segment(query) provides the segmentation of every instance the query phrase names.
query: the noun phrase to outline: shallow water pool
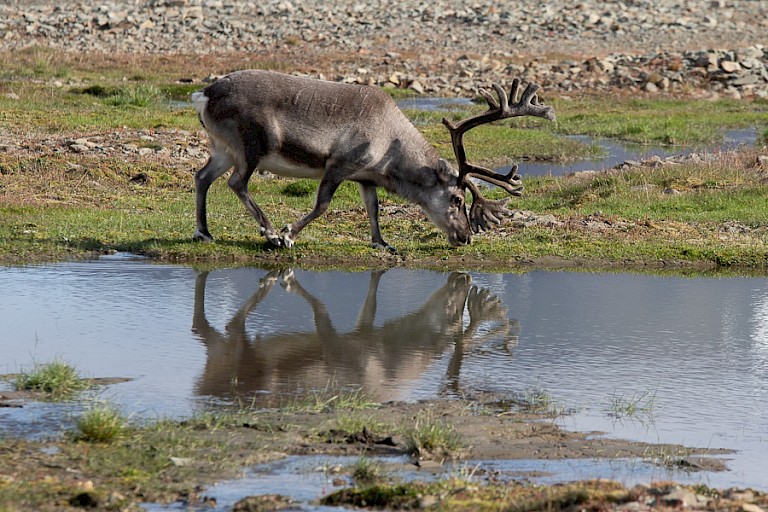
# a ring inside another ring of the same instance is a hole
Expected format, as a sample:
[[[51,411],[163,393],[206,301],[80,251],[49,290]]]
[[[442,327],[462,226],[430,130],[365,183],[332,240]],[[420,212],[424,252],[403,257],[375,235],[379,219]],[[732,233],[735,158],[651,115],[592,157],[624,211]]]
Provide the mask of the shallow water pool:
[[[377,401],[459,396],[484,391],[506,394],[543,393],[560,407],[574,412],[561,420],[565,427],[651,442],[681,443],[689,446],[736,449],[726,473],[697,473],[690,478],[715,486],[750,486],[768,490],[768,355],[768,279],[761,277],[688,278],[625,273],[538,271],[505,274],[432,272],[401,269],[367,272],[285,270],[273,271],[250,267],[201,271],[185,266],[164,265],[118,256],[95,261],[0,269],[0,337],[0,373],[12,373],[61,357],[90,377],[124,377],[132,380],[104,388],[99,397],[115,402],[135,418],[185,417],[212,404],[242,400],[259,405],[278,405],[287,398],[329,385],[361,387]],[[19,409],[0,409],[0,435],[53,436],[71,427],[74,405],[29,404]],[[577,477],[602,477],[599,464]],[[637,402],[637,413],[626,414],[626,406]]]

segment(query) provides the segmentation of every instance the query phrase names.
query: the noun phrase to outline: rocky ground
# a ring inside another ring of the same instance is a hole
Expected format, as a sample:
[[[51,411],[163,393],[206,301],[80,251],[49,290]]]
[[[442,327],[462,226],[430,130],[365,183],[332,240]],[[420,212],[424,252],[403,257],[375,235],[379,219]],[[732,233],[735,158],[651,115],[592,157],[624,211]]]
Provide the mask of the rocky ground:
[[[0,52],[38,45],[81,52],[190,54],[248,53],[274,67],[335,79],[414,89],[423,93],[455,94],[472,90],[487,81],[503,81],[514,75],[542,83],[546,89],[566,93],[600,90],[742,97],[768,97],[768,54],[764,50],[768,28],[768,2],[762,0],[652,1],[648,0],[559,2],[474,2],[470,3],[374,0],[329,2],[325,0],[250,2],[239,0],[177,0],[87,1],[0,0]]]

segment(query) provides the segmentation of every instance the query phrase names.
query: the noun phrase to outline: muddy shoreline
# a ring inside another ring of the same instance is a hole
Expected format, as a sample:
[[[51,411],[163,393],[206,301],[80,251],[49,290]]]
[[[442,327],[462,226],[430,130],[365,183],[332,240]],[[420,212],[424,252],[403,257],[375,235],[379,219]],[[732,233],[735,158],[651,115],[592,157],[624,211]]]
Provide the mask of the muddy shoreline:
[[[723,471],[727,469],[727,450],[715,448],[694,448],[671,444],[652,444],[614,439],[597,432],[572,432],[559,427],[556,413],[532,411],[506,397],[480,396],[475,398],[423,401],[415,403],[393,402],[360,411],[338,410],[314,411],[266,410],[237,413],[236,419],[213,421],[185,420],[165,427],[169,435],[189,446],[201,447],[200,451],[181,452],[178,447],[156,437],[151,426],[137,427],[121,439],[108,444],[88,443],[69,437],[36,441],[0,438],[3,462],[0,466],[0,503],[21,509],[33,504],[36,510],[59,510],[62,503],[86,502],[99,509],[135,510],[141,502],[170,503],[179,502],[191,506],[216,502],[214,483],[239,477],[249,467],[295,455],[350,456],[375,460],[376,456],[401,457],[402,463],[386,466],[391,475],[415,471],[426,479],[451,479],[461,461],[596,459],[636,459],[641,463],[683,471]],[[409,456],[402,426],[412,425],[426,417],[454,430],[460,440],[460,449]],[[163,468],[156,476],[138,487],[113,472],[104,461],[125,449],[152,452],[154,458],[160,458]],[[16,504],[6,493],[13,487],[28,485],[42,478],[56,483],[57,500],[19,493]],[[535,480],[537,472],[484,475],[480,470],[480,478],[490,478],[489,482]],[[6,405],[22,407],[33,395],[3,392],[0,401]],[[366,426],[357,432],[337,428],[342,418],[359,418]],[[344,488],[349,480],[337,477],[352,474],[353,468],[339,468],[331,492]],[[571,479],[562,475],[563,482]]]

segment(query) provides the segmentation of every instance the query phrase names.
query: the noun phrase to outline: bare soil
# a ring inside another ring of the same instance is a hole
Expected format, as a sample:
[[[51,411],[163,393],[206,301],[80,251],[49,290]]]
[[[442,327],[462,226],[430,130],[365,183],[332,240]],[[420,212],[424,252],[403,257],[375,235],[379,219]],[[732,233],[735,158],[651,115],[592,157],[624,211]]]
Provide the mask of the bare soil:
[[[164,437],[140,429],[109,445],[90,444],[70,438],[39,441],[0,439],[0,510],[19,510],[62,510],[85,503],[89,508],[133,510],[142,502],[184,502],[190,505],[200,505],[215,498],[215,489],[206,492],[206,487],[214,482],[237,477],[247,466],[279,459],[289,455],[407,455],[403,431],[426,417],[437,424],[454,429],[459,436],[461,449],[431,454],[423,453],[398,467],[388,468],[394,475],[400,470],[419,468],[425,475],[441,474],[450,478],[457,460],[616,458],[633,458],[694,471],[721,471],[726,469],[723,459],[711,457],[730,453],[726,450],[693,448],[676,445],[639,443],[609,438],[596,432],[570,432],[559,427],[554,415],[523,410],[500,397],[484,396],[466,400],[434,400],[415,403],[387,403],[378,408],[358,411],[293,412],[282,410],[262,411],[227,425],[183,422],[168,430]],[[162,469],[142,484],[124,475],[152,471],[152,467],[138,467],[135,459],[120,460],[123,450],[140,452],[153,461],[163,459]],[[355,432],[338,430],[339,418],[351,416],[363,417],[368,427]],[[3,392],[0,396],[0,406],[23,406],[34,395]],[[38,494],[53,482],[56,487],[43,497]],[[189,448],[180,459],[178,442]],[[536,477],[532,474],[515,474],[515,478]]]
[[[728,450],[714,448],[694,449],[680,445],[643,443],[609,438],[598,432],[573,432],[560,428],[555,414],[507,410],[507,401],[499,397],[484,397],[478,400],[433,400],[414,403],[395,402],[386,404],[381,408],[364,414],[374,422],[395,425],[411,425],[426,414],[439,423],[453,427],[461,439],[462,448],[453,453],[427,456],[412,460],[415,465],[436,468],[443,462],[462,459],[485,460],[609,458],[648,458],[652,454],[686,454],[670,457],[667,463],[712,471],[726,470],[722,459],[713,459],[708,456],[732,453]],[[301,455],[318,453],[355,455],[365,451],[377,454],[403,454],[404,442],[397,430],[367,437],[355,431],[342,435],[322,430],[322,424],[333,418],[335,413],[314,414],[296,414],[291,416],[291,423],[297,425],[299,432],[318,432],[316,436],[305,437],[301,443],[283,445],[280,449],[289,454]],[[394,446],[387,443],[388,438],[394,441]]]

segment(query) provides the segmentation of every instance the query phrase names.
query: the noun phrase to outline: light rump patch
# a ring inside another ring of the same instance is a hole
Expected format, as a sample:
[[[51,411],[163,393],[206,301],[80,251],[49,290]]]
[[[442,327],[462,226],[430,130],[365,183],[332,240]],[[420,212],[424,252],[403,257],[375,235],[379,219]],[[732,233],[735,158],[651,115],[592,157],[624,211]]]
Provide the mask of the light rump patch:
[[[258,163],[258,171],[266,171],[284,177],[290,178],[313,179],[321,179],[326,169],[309,167],[289,159],[278,153],[272,153],[267,155]]]

